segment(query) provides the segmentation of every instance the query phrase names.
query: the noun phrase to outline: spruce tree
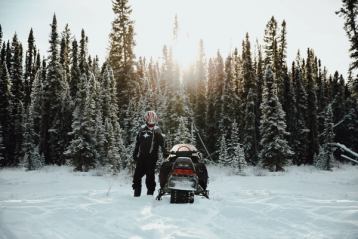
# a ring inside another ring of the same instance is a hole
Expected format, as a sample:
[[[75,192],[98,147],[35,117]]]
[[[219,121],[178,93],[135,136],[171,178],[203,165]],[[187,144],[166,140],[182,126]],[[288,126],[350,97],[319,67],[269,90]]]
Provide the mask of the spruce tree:
[[[243,42],[242,63],[242,71],[243,81],[242,85],[243,89],[243,98],[246,99],[250,89],[252,90],[254,94],[256,93],[256,89],[255,72],[253,66],[251,52],[251,46],[248,33],[246,33],[246,36],[244,41]]]
[[[313,76],[313,54],[312,50],[308,49],[308,55],[306,67],[306,71],[307,93],[307,114],[306,123],[309,130],[308,137],[308,157],[305,163],[312,164],[313,162],[313,156],[318,153],[318,148],[319,144],[318,139],[318,133],[317,110],[317,100],[315,88],[315,84]]]
[[[219,51],[215,59],[215,79],[214,84],[215,90],[214,94],[215,100],[215,105],[216,121],[219,122],[219,118],[222,114],[222,108],[223,110],[222,101],[224,90],[226,77],[225,74],[225,68],[224,61]]]
[[[93,141],[95,130],[92,126],[92,117],[91,113],[92,105],[90,93],[90,87],[87,78],[85,74],[83,74],[80,79],[76,98],[75,103],[75,108],[73,112],[72,132],[70,132],[72,139],[64,154],[67,157],[71,159],[74,166],[75,166],[75,170],[82,171],[87,171],[91,168],[95,166],[95,158],[96,156],[95,145]],[[108,128],[108,130],[111,130],[110,133],[114,133],[112,128]]]
[[[262,90],[264,83],[264,64],[261,47],[262,46],[258,45],[258,54],[256,70],[256,85],[257,87],[256,104],[256,123],[257,140],[259,143],[260,139],[259,130],[260,120],[261,114],[260,105],[262,101]]]
[[[272,16],[270,20],[267,24],[265,29],[264,40],[265,61],[265,65],[267,65],[271,64],[273,68],[273,71],[276,73],[278,62],[277,63],[278,57],[278,48],[277,23],[276,19]]]
[[[5,42],[4,42],[1,49],[0,56],[0,65],[2,66],[5,61],[6,64],[6,46]]]
[[[349,40],[351,44],[350,49],[350,57],[352,58],[352,62],[350,68],[352,70],[357,70],[358,68],[358,22],[357,18],[358,14],[358,1],[356,0],[342,0],[343,5],[342,8],[336,13],[343,17],[345,21],[344,26],[344,28],[348,36]],[[358,81],[358,76],[357,74],[356,81]]]
[[[42,107],[41,126],[41,142],[40,153],[43,153],[47,164],[55,164],[53,163],[61,164],[63,161],[63,153],[66,146],[63,138],[62,137],[66,132],[61,132],[63,121],[62,123],[61,115],[64,103],[64,99],[66,99],[67,83],[64,78],[63,69],[59,61],[59,53],[58,49],[59,45],[59,36],[57,30],[57,22],[55,14],[51,26],[52,29],[49,42],[50,46],[47,69],[46,67],[46,79],[43,83]]]
[[[286,53],[287,49],[287,37],[286,22],[284,19],[281,25],[281,31],[279,36],[278,49],[278,65],[281,71],[284,67],[286,67],[286,57],[287,57]]]
[[[265,82],[263,94],[263,100],[261,107],[262,112],[260,129],[261,137],[260,146],[261,144],[261,150],[259,154],[260,162],[261,166],[270,170],[271,171],[282,171],[284,166],[288,163],[293,153],[286,139],[285,139],[288,134],[286,131],[285,114],[279,101],[277,95],[277,88],[272,70],[270,66],[268,66],[265,72]]]
[[[227,145],[226,135],[224,134],[222,134],[220,138],[219,145],[219,156],[218,163],[223,166],[229,166],[231,162],[231,160],[229,156]]]
[[[283,81],[283,102],[282,106],[286,116],[285,118],[287,126],[287,130],[290,134],[288,137],[288,141],[291,146],[295,145],[294,144],[294,140],[296,139],[296,135],[294,135],[294,131],[295,131],[297,120],[296,115],[297,117],[296,106],[296,100],[293,83],[293,79],[292,79],[288,76],[287,71],[285,68],[283,71]]]
[[[32,27],[31,29],[28,38],[28,48],[26,54],[25,64],[24,85],[24,94],[25,92],[24,99],[24,108],[27,109],[31,101],[31,92],[32,84],[35,78],[36,73],[36,69],[35,65],[36,61],[36,49],[34,37]]]
[[[6,58],[5,56],[6,63],[9,73],[10,77],[12,75],[11,73],[11,69],[12,55],[13,55],[11,50],[10,41],[8,41],[6,47]]]
[[[221,109],[220,124],[219,129],[220,127],[221,132],[225,133],[227,138],[228,139],[230,135],[230,129],[232,124],[235,119],[236,107],[238,103],[237,102],[237,98],[238,98],[235,93],[235,81],[231,56],[230,56],[226,59],[225,68],[225,77],[223,87],[222,95],[220,99],[221,103]]]
[[[29,170],[35,170],[40,168],[45,164],[43,156],[40,155],[39,150],[39,145],[34,142],[37,140],[37,136],[34,130],[34,121],[35,117],[32,115],[32,111],[30,111],[27,115],[27,116],[24,123],[25,128],[24,135],[24,139],[23,146],[24,156],[22,160],[22,163],[25,168]]]
[[[70,62],[71,58],[70,54],[71,52],[71,33],[68,24],[66,24],[64,29],[62,33],[60,45],[60,63],[62,66],[65,72],[66,79],[68,83],[71,82]]]
[[[78,44],[75,38],[72,43],[72,55],[71,72],[70,81],[69,83],[70,87],[70,91],[72,99],[73,99],[76,97],[77,93],[77,87],[79,83],[81,73],[80,71],[78,57]]]
[[[255,96],[252,89],[251,88],[247,96],[246,103],[245,114],[245,118],[244,122],[245,122],[243,138],[243,143],[244,147],[245,157],[247,161],[254,165],[256,165],[258,161],[258,144],[256,128],[256,121]]]
[[[89,65],[87,61],[87,53],[88,55],[87,45],[88,39],[85,33],[84,29],[82,29],[81,32],[81,37],[80,42],[78,59],[79,61],[79,68],[81,75],[85,73],[88,78],[89,76]]]
[[[333,129],[334,124],[333,123],[333,114],[331,105],[330,103],[327,107],[325,114],[325,120],[323,136],[324,140],[322,145],[320,145],[318,155],[315,155],[315,166],[323,170],[331,170],[333,161],[334,159],[332,149],[329,145],[329,143],[333,143],[334,141],[334,137],[335,137]]]
[[[3,62],[0,73],[1,73],[0,78],[0,124],[2,128],[3,144],[5,148],[3,150],[3,155],[4,159],[0,165],[1,167],[5,166],[9,166],[13,165],[14,157],[13,131],[12,126],[13,128],[12,115],[12,109],[13,105],[12,102],[13,96],[11,90],[11,83],[9,73],[5,62]]]
[[[24,90],[23,67],[23,51],[21,43],[17,40],[17,35],[15,32],[11,46],[11,56],[9,73],[11,78],[12,84],[11,90],[14,97],[12,101],[13,106],[12,109],[12,117],[13,129],[14,138],[12,139],[14,152],[14,160],[12,163],[13,166],[17,165],[22,158],[22,151],[23,129],[23,116],[24,110],[23,106],[24,100]]]
[[[205,129],[205,117],[202,116],[205,115],[206,111],[206,86],[207,82],[206,69],[206,64],[204,52],[203,42],[201,39],[199,47],[199,54],[195,69],[196,69],[196,79],[198,87],[197,88],[196,95],[196,99],[194,108],[194,112],[195,124],[199,132],[202,137],[206,137],[205,133],[204,135]]]
[[[31,140],[34,145],[39,145],[40,141],[40,126],[42,121],[41,117],[42,111],[41,107],[42,107],[43,82],[46,69],[45,65],[42,66],[44,67],[40,69],[36,75],[35,79],[33,82],[31,93],[31,105],[30,103],[28,114],[29,114],[28,119],[30,125],[33,129],[33,136]]]
[[[117,138],[116,129],[115,131],[116,126],[113,125],[109,118],[108,117],[105,121],[105,130],[107,133],[107,142],[106,149],[107,147],[106,158],[106,163],[105,163],[107,170],[113,174],[117,174],[119,172],[120,168],[120,163],[121,159],[120,157],[118,143],[117,143],[119,139]]]
[[[129,4],[128,0],[114,0],[112,8],[116,17],[112,23],[112,30],[110,34],[110,41],[109,64],[111,65],[117,85],[118,100],[119,108],[124,110],[127,106],[132,93],[136,86],[133,71],[133,66],[134,56],[133,49],[135,44],[133,39],[134,33],[134,25],[131,16],[132,10]]]
[[[3,165],[5,165],[5,147],[3,141],[5,140],[3,140],[4,138],[4,134],[2,129],[2,125],[0,123],[0,166]]]
[[[236,145],[235,150],[233,156],[233,165],[236,174],[243,175],[243,171],[247,164],[245,157],[244,148],[240,143]]]
[[[308,134],[309,130],[307,129],[306,122],[305,118],[307,113],[307,94],[303,84],[301,72],[299,68],[293,63],[292,70],[292,76],[294,87],[295,103],[296,113],[294,118],[296,123],[291,133],[292,135],[292,139],[294,139],[293,146],[292,144],[295,154],[293,160],[293,164],[299,165],[307,161],[307,148]]]
[[[217,113],[215,107],[216,98],[215,95],[217,93],[216,88],[216,77],[215,64],[213,60],[214,59],[210,59],[208,65],[208,80],[207,101],[207,106],[205,118],[206,122],[206,139],[207,147],[210,153],[212,153],[216,151],[216,145],[218,137],[217,120]]]
[[[174,140],[174,144],[186,143],[190,143],[191,138],[191,134],[189,129],[188,127],[188,123],[186,117],[180,117],[179,122],[179,123],[175,136]]]
[[[2,27],[0,23],[0,48],[2,51],[1,45],[2,47],[2,38],[3,36]]]

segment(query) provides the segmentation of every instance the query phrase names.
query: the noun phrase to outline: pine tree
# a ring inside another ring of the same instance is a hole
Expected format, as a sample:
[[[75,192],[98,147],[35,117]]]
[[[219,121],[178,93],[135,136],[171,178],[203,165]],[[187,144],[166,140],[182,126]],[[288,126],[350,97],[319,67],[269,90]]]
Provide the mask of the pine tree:
[[[198,85],[196,93],[196,98],[195,102],[194,111],[195,124],[199,132],[202,137],[206,137],[205,133],[204,135],[205,129],[205,117],[202,116],[205,115],[207,106],[206,105],[207,100],[206,99],[206,86],[207,82],[206,69],[206,65],[204,51],[203,42],[201,39],[199,46],[199,54],[198,59],[196,65],[196,80]]]
[[[243,142],[246,160],[254,165],[256,165],[258,161],[258,142],[256,136],[257,136],[256,127],[256,118],[255,111],[256,113],[255,104],[255,96],[252,89],[250,89],[249,93],[248,93],[246,101],[245,118],[244,134]]]
[[[134,33],[133,21],[131,19],[131,15],[132,11],[130,6],[128,0],[114,0],[112,8],[116,17],[112,23],[112,30],[110,36],[110,42],[109,63],[113,70],[117,85],[118,100],[119,108],[121,109],[125,109],[129,103],[129,99],[132,94],[132,90],[136,88],[135,80],[133,73],[133,65],[134,57],[133,48],[135,44],[133,39]]]
[[[208,80],[207,101],[207,106],[205,118],[206,122],[206,139],[208,150],[212,153],[216,151],[216,143],[218,138],[217,136],[218,132],[217,125],[217,113],[215,108],[216,96],[217,92],[216,87],[216,75],[214,62],[211,58],[209,61],[208,68]]]
[[[71,75],[70,68],[70,62],[71,58],[70,54],[71,52],[71,33],[68,24],[66,24],[64,29],[62,33],[60,45],[60,63],[64,69],[67,82],[70,82]]]
[[[233,71],[232,58],[229,56],[226,61],[225,68],[225,76],[222,94],[220,101],[221,101],[221,108],[220,125],[219,127],[221,132],[225,133],[227,135],[227,139],[229,138],[230,134],[230,129],[232,124],[235,119],[236,107],[238,103],[237,102],[237,97],[235,93],[235,82],[234,75]]]
[[[6,63],[9,73],[10,77],[12,75],[11,72],[11,70],[12,54],[13,56],[12,51],[10,45],[10,41],[8,41],[6,47],[6,58],[5,56]]]
[[[303,84],[301,72],[299,68],[295,66],[295,63],[293,63],[292,70],[292,77],[294,86],[295,104],[296,111],[295,112],[295,126],[292,130],[291,134],[292,139],[294,139],[293,146],[292,144],[295,154],[293,160],[293,164],[299,165],[307,161],[307,149],[308,133],[309,131],[306,126],[306,122],[305,118],[307,113],[307,94]]]
[[[231,160],[230,164],[234,169],[235,173],[240,174],[244,173],[243,172],[244,167],[246,167],[247,163],[246,163],[244,150],[243,146],[239,143],[239,132],[238,125],[236,121],[234,121],[232,125],[232,130],[230,139],[229,144],[229,151],[228,149],[229,156]]]
[[[81,38],[80,42],[78,59],[79,61],[79,68],[81,75],[85,73],[88,78],[89,76],[89,65],[87,61],[87,56],[88,52],[87,47],[88,39],[85,33],[84,29],[82,29],[81,32]]]
[[[72,43],[72,56],[71,73],[69,85],[70,85],[70,91],[72,99],[73,99],[76,97],[77,93],[77,87],[79,83],[81,73],[80,71],[78,59],[78,44],[75,38]]]
[[[95,166],[95,160],[96,154],[95,149],[95,145],[93,141],[93,137],[95,130],[92,126],[91,111],[92,107],[91,106],[90,85],[87,83],[87,78],[85,74],[83,74],[80,79],[75,104],[75,108],[73,112],[72,132],[70,132],[72,139],[64,154],[71,159],[76,170],[83,171],[87,171],[91,168]],[[110,133],[113,133],[113,129],[109,127]]]
[[[1,49],[0,56],[0,65],[2,66],[5,61],[6,64],[6,46],[5,42],[4,42]]]
[[[333,123],[333,114],[331,104],[327,107],[325,114],[325,126],[323,136],[324,134],[324,140],[323,145],[320,145],[318,155],[315,156],[315,166],[323,170],[331,170],[333,161],[334,159],[331,147],[327,144],[334,142],[334,138]]]
[[[318,148],[319,144],[318,139],[318,133],[317,110],[317,99],[315,89],[315,83],[313,77],[313,52],[308,48],[308,55],[306,67],[307,94],[307,117],[306,121],[308,130],[309,128],[308,141],[308,157],[305,163],[312,164],[313,162],[313,156],[318,153]]]
[[[43,84],[43,80],[45,80],[44,76],[46,71],[46,66],[44,62],[43,68],[38,71],[38,75],[37,73],[35,79],[33,82],[31,93],[31,105],[30,103],[28,114],[29,114],[28,119],[30,125],[33,129],[32,142],[35,145],[39,145],[40,141],[40,126],[42,121],[41,116],[42,112],[41,110],[42,104]]]
[[[36,60],[36,49],[34,37],[32,28],[31,28],[28,39],[28,48],[26,54],[25,66],[24,83],[24,94],[25,92],[24,101],[24,108],[27,109],[31,101],[31,92],[32,84],[35,78],[36,74],[35,62]]]
[[[245,155],[243,146],[239,143],[235,148],[235,150],[233,156],[233,165],[235,169],[235,173],[241,175],[243,175],[243,171],[244,169],[247,165],[245,158]]]
[[[174,140],[175,143],[173,144],[186,143],[190,143],[191,135],[191,134],[188,128],[188,123],[186,118],[184,117],[180,117],[179,122],[179,123]]]
[[[0,123],[0,166],[3,165],[5,165],[6,161],[5,163],[5,147],[3,142],[4,140],[3,141],[4,137],[4,134],[2,129],[2,125]],[[1,28],[1,24],[0,26]]]
[[[9,166],[13,165],[14,160],[14,156],[13,131],[12,112],[13,112],[12,108],[13,106],[12,102],[13,96],[11,90],[11,83],[9,73],[5,62],[3,62],[0,79],[0,125],[2,126],[3,136],[3,143],[5,148],[4,155],[5,159],[0,166]]]
[[[257,44],[258,46],[258,56],[256,70],[256,81],[257,91],[256,100],[256,104],[255,106],[257,111],[256,118],[256,134],[257,142],[261,141],[260,140],[259,127],[260,123],[261,113],[260,107],[262,100],[262,90],[264,83],[264,65],[262,53],[261,46]]]
[[[22,158],[22,163],[25,168],[29,170],[35,170],[40,168],[45,164],[43,156],[40,155],[39,150],[39,145],[35,143],[37,136],[34,130],[34,116],[33,116],[31,111],[30,111],[27,116],[25,120],[24,126],[25,126],[23,147],[24,155],[23,160]]]
[[[267,168],[271,171],[280,171],[284,170],[283,168],[288,162],[293,153],[285,138],[288,134],[286,131],[286,126],[284,118],[285,114],[279,101],[277,95],[277,90],[272,70],[270,66],[268,66],[265,73],[265,82],[263,96],[263,101],[261,105],[261,111],[262,109],[260,132],[262,137],[260,142],[261,148],[259,155],[261,167]]]
[[[229,157],[228,149],[227,147],[226,138],[225,134],[222,134],[220,140],[219,154],[219,158],[218,163],[223,166],[229,166],[231,162],[230,158]]]
[[[288,138],[289,145],[294,145],[294,141],[296,137],[294,133],[296,126],[297,120],[296,115],[297,117],[296,106],[296,99],[294,90],[293,81],[288,75],[286,70],[285,68],[283,75],[283,102],[282,106],[286,116],[285,119],[287,126],[287,130],[290,134]]]
[[[118,122],[117,123],[113,125],[108,118],[105,123],[105,127],[107,132],[109,132],[107,143],[108,143],[107,147],[107,166],[112,174],[116,174],[120,171],[121,163],[120,149],[124,148],[122,144],[121,137],[120,128]]]
[[[17,165],[22,157],[22,152],[23,128],[23,116],[24,110],[23,106],[24,98],[24,91],[23,68],[22,62],[23,56],[23,51],[21,43],[17,40],[17,34],[15,34],[12,42],[11,49],[12,55],[10,63],[11,68],[9,70],[10,75],[12,83],[11,91],[14,97],[12,101],[13,106],[12,111],[12,117],[14,137],[12,140],[13,144],[14,152],[14,160],[12,163],[13,166]]]
[[[280,69],[281,70],[285,68],[286,66],[286,60],[287,54],[286,56],[287,46],[287,37],[286,22],[284,19],[281,25],[281,30],[279,38],[278,47],[278,65]]]
[[[120,126],[118,122],[117,97],[117,91],[116,82],[114,78],[113,72],[110,66],[106,62],[102,68],[101,96],[99,96],[102,111],[102,115],[105,135],[103,139],[100,140],[104,142],[104,152],[105,156],[104,163],[105,167],[112,173],[115,174],[119,172],[120,168],[124,168],[129,166],[130,161],[128,155],[128,151],[125,146],[124,141],[123,135],[124,133]],[[138,129],[139,125],[133,125],[133,132]],[[138,112],[132,108],[132,113]]]
[[[326,144],[333,143],[334,141],[335,136],[334,131],[333,114],[332,107],[330,103],[327,107],[325,114],[325,126],[323,136],[324,134],[324,143]]]
[[[46,69],[46,79],[43,84],[41,127],[41,132],[40,153],[44,155],[46,164],[55,164],[53,163],[61,164],[63,161],[63,153],[66,146],[64,140],[60,137],[68,132],[61,132],[62,124],[61,118],[62,108],[64,104],[64,100],[66,97],[67,83],[64,78],[62,66],[59,62],[59,54],[58,50],[59,44],[59,38],[57,30],[57,22],[55,14],[51,26],[52,29],[49,42],[50,44],[49,56],[48,60],[49,62]]]
[[[230,137],[226,142],[228,149],[228,153],[232,155],[233,155],[235,147],[239,144],[240,139],[239,132],[238,123],[234,120],[231,126],[231,132]]]
[[[358,69],[358,25],[357,21],[358,11],[358,1],[356,0],[342,0],[343,5],[342,7],[337,13],[345,19],[344,28],[348,36],[349,40],[351,43],[350,49],[352,61],[350,68],[351,70],[356,69],[354,70]],[[356,81],[358,81],[358,76],[357,74]]]
[[[3,50],[1,49],[2,43],[2,38],[3,36],[2,27],[0,23],[0,49]]]
[[[242,98],[246,99],[248,95],[250,90],[251,90],[253,94],[256,94],[256,88],[255,71],[253,67],[252,59],[251,54],[251,46],[248,33],[246,33],[246,36],[244,41],[243,42],[242,63],[242,70],[243,84],[242,82],[243,93]],[[244,111],[245,107],[243,107]]]
[[[273,16],[272,16],[269,22],[267,23],[264,36],[264,41],[265,61],[265,65],[272,65],[274,73],[275,72],[276,73],[278,62],[277,63],[278,57],[278,49],[277,22]]]

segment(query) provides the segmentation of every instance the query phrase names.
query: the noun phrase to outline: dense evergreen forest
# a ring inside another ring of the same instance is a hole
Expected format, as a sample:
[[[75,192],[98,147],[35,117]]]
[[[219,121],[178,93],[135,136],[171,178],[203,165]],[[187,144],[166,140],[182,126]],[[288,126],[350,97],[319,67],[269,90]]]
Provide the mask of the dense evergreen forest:
[[[210,154],[206,161],[239,168],[249,165],[255,165],[274,171],[284,170],[285,165],[315,164],[319,168],[330,170],[335,160],[343,160],[338,150],[329,145],[338,142],[358,152],[358,75],[354,75],[358,70],[358,0],[343,0],[342,7],[337,13],[345,21],[344,28],[351,43],[351,55],[352,63],[349,72],[330,72],[311,48],[298,53],[294,62],[287,62],[287,28],[285,20],[279,21],[272,16],[264,27],[264,40],[253,45],[248,32],[240,45],[225,57],[218,51],[215,56],[207,57],[205,53],[205,39],[199,42],[197,58],[189,69],[181,69],[175,60],[171,46],[164,46],[161,61],[134,56],[135,31],[128,0],[113,0],[113,10],[116,17],[113,22],[109,41],[110,49],[107,59],[99,59],[88,54],[88,38],[84,29],[80,39],[75,39],[68,24],[62,31],[58,29],[56,16],[53,17],[50,32],[48,55],[41,56],[31,28],[26,46],[20,42],[16,33],[10,41],[3,38],[0,24],[0,167],[24,166],[31,171],[48,164],[73,165],[76,170],[86,171],[92,168],[101,168],[114,174],[131,166],[135,137],[146,110],[155,110],[161,119],[159,123],[165,133],[168,148],[177,143],[193,143],[206,155],[201,138]]]

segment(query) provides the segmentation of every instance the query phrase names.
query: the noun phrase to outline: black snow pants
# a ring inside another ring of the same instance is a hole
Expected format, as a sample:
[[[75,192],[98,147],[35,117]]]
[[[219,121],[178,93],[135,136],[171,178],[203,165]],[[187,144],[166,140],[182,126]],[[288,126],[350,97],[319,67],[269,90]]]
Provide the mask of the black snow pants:
[[[146,174],[146,185],[148,192],[152,192],[152,194],[155,190],[156,185],[155,178],[155,172],[156,160],[153,160],[141,158],[137,161],[133,179],[133,184],[132,186],[134,190],[141,190],[142,181],[142,177]]]

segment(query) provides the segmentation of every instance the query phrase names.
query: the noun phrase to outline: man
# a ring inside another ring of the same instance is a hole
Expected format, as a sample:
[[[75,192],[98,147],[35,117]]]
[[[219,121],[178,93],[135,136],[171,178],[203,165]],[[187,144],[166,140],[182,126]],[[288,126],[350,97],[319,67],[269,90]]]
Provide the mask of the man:
[[[144,118],[146,124],[141,126],[136,138],[136,143],[135,148],[133,154],[133,158],[136,163],[135,174],[134,172],[133,182],[134,196],[138,198],[141,194],[141,185],[142,177],[146,174],[146,179],[147,195],[153,195],[156,186],[155,179],[155,167],[158,160],[158,155],[159,147],[160,145],[164,158],[167,154],[165,147],[165,141],[162,133],[160,128],[156,125],[158,121],[158,117],[154,111],[149,111],[145,113]]]

